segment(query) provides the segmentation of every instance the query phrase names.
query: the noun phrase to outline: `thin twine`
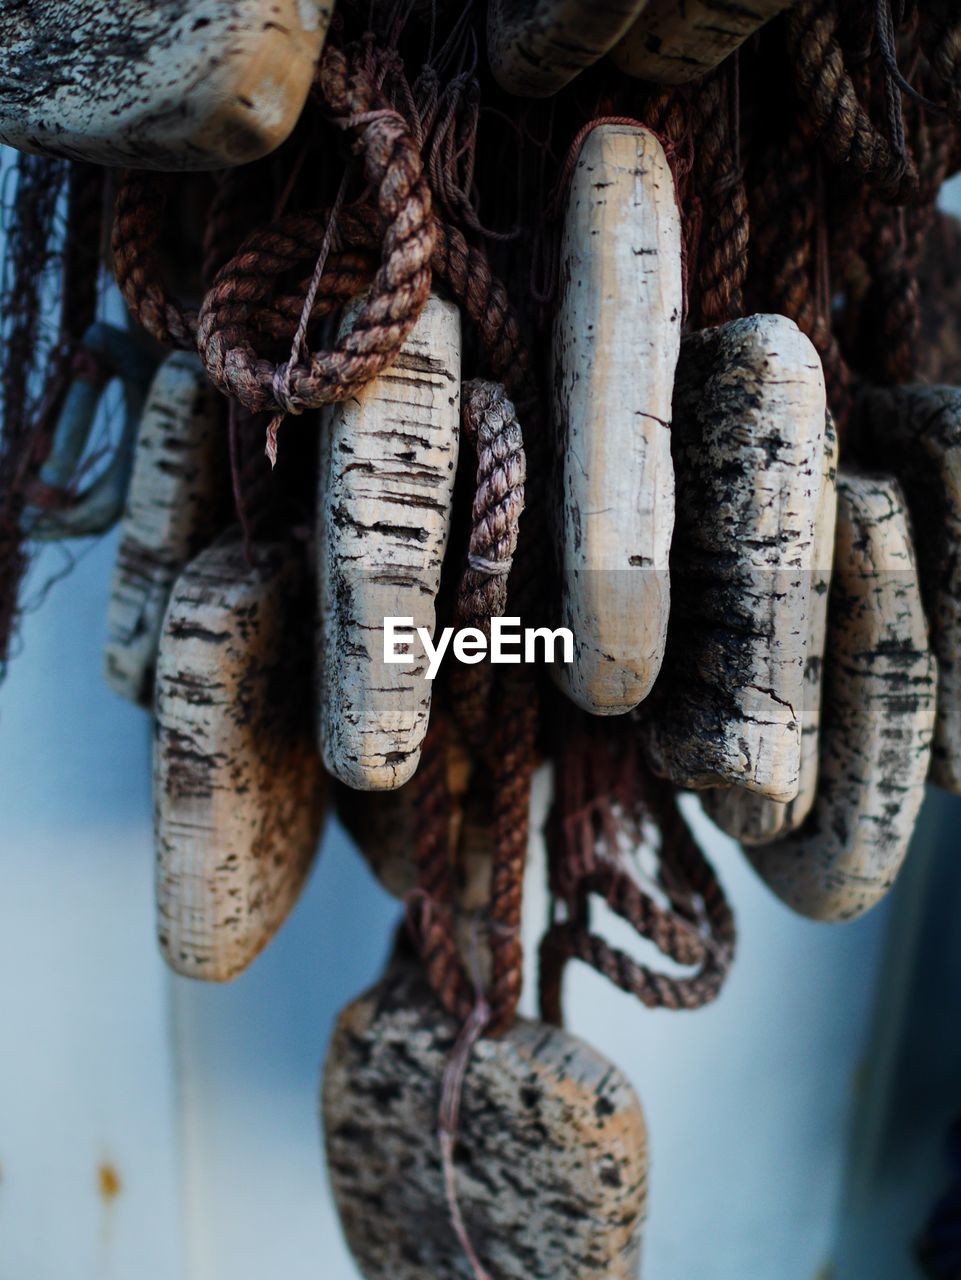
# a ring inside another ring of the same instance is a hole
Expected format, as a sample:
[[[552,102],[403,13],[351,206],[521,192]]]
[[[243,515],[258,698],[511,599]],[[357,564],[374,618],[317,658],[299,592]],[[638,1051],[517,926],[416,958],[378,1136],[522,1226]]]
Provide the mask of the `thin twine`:
[[[244,558],[249,566],[254,567],[252,544],[252,532],[243,491],[240,468],[238,410],[238,403],[231,398],[228,402],[228,444],[232,489],[235,509],[242,533]]]
[[[307,355],[306,336],[311,314],[335,234],[336,223],[346,192],[348,174],[345,170],[330,212],[315,266],[292,341],[289,359],[275,371],[273,383],[274,394],[282,408],[271,420],[266,433],[265,453],[273,470],[277,460],[277,436],[279,428],[288,412],[299,413],[301,408],[291,399],[290,382],[293,368],[299,357]]]
[[[903,92],[931,113],[944,116],[949,114],[945,106],[930,99],[915,88],[903,75],[897,62],[896,41],[893,18],[890,0],[875,0],[876,30],[879,50],[888,75]]]

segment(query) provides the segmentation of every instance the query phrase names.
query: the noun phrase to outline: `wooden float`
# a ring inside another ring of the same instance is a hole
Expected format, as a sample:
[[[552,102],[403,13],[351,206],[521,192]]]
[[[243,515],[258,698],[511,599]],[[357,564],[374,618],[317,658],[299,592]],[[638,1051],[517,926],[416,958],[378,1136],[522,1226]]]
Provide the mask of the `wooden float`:
[[[645,0],[490,0],[488,7],[487,42],[491,70],[500,87],[510,93],[523,97],[541,98],[553,95],[610,50],[630,28],[636,16],[645,7]]]
[[[930,781],[950,792],[961,795],[961,550],[961,390],[954,387],[922,385],[870,390],[863,398],[862,414],[872,453],[897,475],[909,507],[922,592],[931,633],[931,644],[938,663],[938,706],[931,765]]]
[[[448,534],[458,450],[460,406],[460,315],[456,306],[432,294],[394,364],[353,397],[324,415],[317,516],[319,615],[318,654],[318,728],[324,761],[329,771],[347,785],[362,790],[386,790],[401,786],[415,772],[428,722],[432,684],[425,678],[427,659],[415,627],[435,628],[435,601]],[[384,662],[385,618],[412,618],[411,665],[391,665]],[[349,326],[355,310],[349,308],[343,325]]]
[[[0,7],[0,43],[5,71],[0,89],[0,142],[24,150],[106,165],[175,170],[219,169],[247,163],[274,150],[290,135],[307,98],[332,12],[330,0],[134,0],[112,5],[92,0],[35,0]]]
[[[229,513],[229,486],[223,399],[208,381],[198,356],[178,351],[170,355],[156,372],[142,413],[111,588],[105,658],[106,680],[117,693],[141,705],[151,705],[157,648],[168,598],[177,574],[216,534]]]
[[[194,559],[176,581],[164,622],[157,666],[154,783],[158,932],[162,953],[176,973],[221,982],[241,972],[267,944],[294,905],[317,848],[324,806],[324,777],[310,731],[309,686],[310,627],[304,618],[305,577],[300,553],[286,542],[255,547],[255,564],[248,564],[241,541],[229,533]]]
[[[562,623],[574,636],[574,665],[556,665],[552,672],[575,703],[591,713],[608,715],[628,712],[646,697],[661,667],[670,605],[669,556],[674,517],[674,479],[671,455],[671,401],[682,311],[680,225],[673,179],[661,145],[652,133],[641,126],[603,125],[592,130],[583,143],[572,176],[561,246],[560,289],[553,338],[554,421],[561,487],[559,521]]]
[[[612,51],[612,59],[621,70],[635,77],[658,83],[680,85],[701,78],[713,70],[772,18],[789,7],[792,0],[701,0],[648,0],[637,19]]]
[[[704,809],[721,828],[745,845],[768,843],[797,829],[810,811],[815,801],[819,760],[819,737],[828,604],[834,553],[837,501],[837,435],[829,413],[825,429],[823,466],[814,537],[814,561],[809,596],[807,636],[804,661],[804,680],[801,714],[801,757],[798,795],[794,800],[784,803],[735,787],[704,793]]]
[[[736,784],[782,803],[798,795],[800,768],[800,722],[817,516],[823,466],[826,405],[823,375],[816,351],[792,321],[777,315],[755,315],[685,337],[675,387],[673,443],[677,485],[677,523],[671,555],[672,612],[665,667],[642,731],[649,762],[656,772],[685,787],[701,788]]]
[[[794,910],[819,920],[838,921],[858,917],[889,891],[904,860],[923,798],[935,724],[937,677],[921,596],[904,499],[897,482],[886,477],[841,474],[839,479],[836,557],[829,606],[819,772],[815,805],[800,831],[776,843],[747,850],[750,860],[770,888]]]
[[[639,1101],[623,1074],[593,1049],[562,1030],[521,1018],[499,1039],[481,1038],[474,1047],[464,1077],[455,1150],[455,1191],[467,1232],[486,1271],[500,1280],[633,1280],[638,1274],[647,1182],[647,1138]],[[341,1012],[328,1053],[321,1092],[329,1175],[345,1236],[366,1280],[473,1280],[474,1274],[451,1226],[440,1159],[438,1115],[445,1066],[460,1027],[443,1014],[416,969],[393,962],[385,981]]]

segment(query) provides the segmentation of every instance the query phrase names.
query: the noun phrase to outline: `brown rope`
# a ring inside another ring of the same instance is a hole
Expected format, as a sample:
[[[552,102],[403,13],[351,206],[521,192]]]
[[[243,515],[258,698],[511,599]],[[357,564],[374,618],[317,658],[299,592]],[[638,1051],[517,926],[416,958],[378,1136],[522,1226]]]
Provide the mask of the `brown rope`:
[[[733,917],[711,867],[678,814],[678,822],[664,830],[663,860],[701,896],[710,934],[702,952],[687,938],[680,947],[678,925],[664,927],[662,914],[649,921],[650,905],[623,872],[601,868],[582,880],[581,892],[598,894],[642,936],[649,938],[663,953],[683,964],[700,966],[692,976],[677,977],[655,971],[612,946],[577,920],[554,924],[543,939],[540,952],[540,998],[542,1018],[559,1026],[562,1022],[561,990],[564,967],[570,959],[579,959],[650,1008],[697,1010],[718,997],[733,960],[736,938]]]
[[[825,247],[818,242],[819,223],[823,224],[824,210],[811,160],[811,140],[794,125],[786,137],[779,137],[760,156],[750,195],[752,227],[752,285],[759,305],[791,318],[810,339],[821,357],[829,404],[836,421],[844,425],[850,412],[851,373],[832,328],[830,310],[830,284],[820,287],[820,276],[828,271]]]
[[[196,345],[197,316],[169,294],[163,284],[156,248],[160,233],[165,202],[165,187],[160,175],[144,171],[125,170],[122,174],[116,197],[111,242],[115,279],[133,318],[158,342],[191,351]]]
[[[955,118],[961,119],[961,15],[954,0],[927,0],[921,9],[920,41],[929,62],[934,92],[944,97],[948,109]]]
[[[455,623],[460,627],[473,627],[489,635],[491,618],[505,614],[508,578],[517,544],[520,518],[524,508],[525,457],[522,434],[514,408],[500,384],[477,379],[462,385],[462,441],[470,445],[477,459],[472,518],[467,557],[454,608]],[[451,710],[469,745],[479,748],[488,733],[493,671],[489,662],[453,665],[447,686]]]
[[[504,680],[491,751],[492,792],[494,840],[490,911],[491,983],[487,998],[491,1011],[491,1034],[505,1031],[513,1022],[521,991],[523,972],[521,925],[524,871],[528,840],[531,785],[536,762],[535,741],[539,706],[534,690]]]
[[[198,347],[212,382],[252,411],[297,413],[349,397],[393,361],[425,304],[430,288],[430,262],[436,236],[429,189],[422,174],[420,158],[408,125],[361,69],[357,49],[348,56],[330,46],[322,58],[318,75],[319,88],[335,119],[363,151],[366,180],[376,189],[376,209],[383,226],[382,257],[371,291],[352,328],[331,351],[313,353],[308,360],[276,365],[258,355],[245,324],[252,308],[269,300],[274,277],[283,264],[254,264],[245,253],[245,247],[223,270],[204,300],[198,326]]]
[[[447,727],[443,716],[435,710],[423,746],[419,766],[410,784],[414,792],[415,823],[413,860],[417,873],[418,891],[410,906],[411,929],[430,985],[445,1011],[461,1023],[467,1020],[475,1004],[475,993],[456,945],[454,923],[456,884],[450,849],[451,806],[447,778]]]
[[[898,155],[873,123],[859,99],[838,38],[838,9],[836,0],[800,0],[786,15],[785,27],[789,53],[794,64],[796,90],[813,131],[819,138],[828,157],[852,179],[863,179],[876,188],[883,197],[902,204],[917,190],[917,173],[908,155]]]
[[[560,1024],[563,970],[570,959],[578,958],[650,1007],[697,1009],[717,996],[732,962],[735,945],[734,920],[715,876],[690,833],[667,787],[645,776],[628,726],[617,734],[603,733],[582,717],[566,735],[567,744],[560,761],[549,851],[552,892],[566,908],[566,918],[553,924],[542,941],[540,955],[540,994],[542,1017]],[[603,897],[609,907],[676,963],[697,969],[693,974],[678,977],[656,972],[589,930],[589,900],[592,895]],[[622,860],[622,847],[645,842],[645,826],[655,823],[661,832],[659,890],[670,902],[670,910],[660,905],[632,878]]]
[[[728,67],[736,61],[703,79],[694,102],[694,113],[697,136],[694,170],[694,181],[700,204],[701,232],[699,244],[697,286],[700,325],[705,326],[720,324],[743,313],[743,288],[748,266],[749,225],[747,197],[742,172],[737,160],[737,123],[731,108],[732,88],[728,80]]]

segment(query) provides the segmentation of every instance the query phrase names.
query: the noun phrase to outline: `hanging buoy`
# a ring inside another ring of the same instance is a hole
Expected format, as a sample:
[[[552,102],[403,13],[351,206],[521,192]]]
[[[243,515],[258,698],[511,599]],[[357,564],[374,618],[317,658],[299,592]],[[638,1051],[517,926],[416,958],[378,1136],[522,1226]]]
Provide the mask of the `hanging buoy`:
[[[591,713],[608,715],[628,712],[646,697],[661,667],[670,605],[669,554],[674,518],[674,479],[671,455],[671,401],[682,311],[680,223],[671,171],[657,137],[638,125],[601,125],[585,138],[572,175],[562,239],[559,298],[553,338],[554,415],[562,485],[560,518],[561,622],[574,636],[574,664],[553,666],[554,675],[575,703]]]
[[[453,1191],[469,1239],[488,1275],[504,1280],[632,1280],[638,1275],[647,1183],[647,1139],[640,1103],[625,1076],[590,1046],[555,1027],[520,1018],[500,1039],[481,1038],[472,1049],[464,1076],[454,1143]],[[347,1241],[365,1280],[472,1280],[475,1275],[453,1228],[441,1164],[438,1131],[442,1080],[459,1028],[442,1011],[415,968],[395,962],[383,982],[344,1010],[338,1020],[325,1065],[322,1102],[329,1176]]]
[[[819,776],[815,805],[801,830],[779,843],[747,850],[754,867],[773,891],[794,910],[822,921],[853,919],[870,908],[891,888],[907,851],[924,794],[935,721],[937,679],[919,587],[906,510],[899,485],[887,477],[847,475],[839,477],[836,557],[829,607],[829,632],[826,646]]]
[[[961,795],[961,545],[961,389],[941,386],[912,386],[889,389],[875,388],[866,393],[862,405],[865,429],[872,449],[899,478],[909,506],[922,591],[931,632],[931,644],[938,663],[938,702],[930,778],[939,788]]]
[[[715,68],[772,18],[790,6],[792,0],[741,0],[736,4],[721,0],[648,0],[636,21],[612,51],[613,60],[621,70],[637,78],[663,84],[684,84],[704,76]]]
[[[65,6],[62,0],[31,0],[30,5],[6,5],[0,13],[0,43],[7,71],[0,86],[0,142],[20,149],[107,165],[174,170],[218,169],[251,161],[277,148],[294,128],[306,100],[332,12],[330,0],[196,0],[176,6],[135,0],[112,6],[85,0]]]
[[[722,829],[745,845],[768,843],[797,829],[811,811],[816,795],[819,758],[819,737],[828,603],[834,553],[837,501],[837,435],[830,414],[826,418],[823,465],[814,536],[814,558],[808,608],[808,631],[805,649],[803,694],[801,712],[801,752],[798,796],[786,804],[737,787],[705,792],[703,799],[705,810]]]
[[[490,0],[488,7],[487,38],[489,61],[495,80],[507,92],[523,97],[542,98],[554,94],[610,50],[630,28],[637,14],[644,8],[644,0],[552,0]]]
[[[644,738],[651,767],[681,786],[701,788],[733,783],[783,803],[799,794],[800,722],[818,503],[823,465],[826,404],[823,374],[815,348],[791,320],[775,315],[757,315],[685,337],[677,369],[673,437],[677,484],[677,526],[671,556],[673,599],[667,657],[655,704],[645,721]]]
[[[108,614],[108,638],[105,653],[105,677],[116,693],[148,707],[152,701],[154,664],[163,618],[173,581],[184,565],[210,541],[223,523],[229,509],[223,400],[207,379],[197,355],[178,351],[166,358],[153,379],[141,418],[113,578]]]
[[[308,624],[303,616],[306,587],[300,554],[284,542],[253,547],[254,565],[247,563],[242,543],[229,533],[194,559],[176,581],[164,622],[157,664],[154,793],[159,941],[167,962],[178,974],[222,982],[241,972],[266,945],[293,906],[316,851],[323,812],[324,780],[310,731]]]
[[[436,596],[447,538],[458,451],[460,405],[460,315],[456,306],[432,294],[394,364],[349,400],[334,407],[324,422],[317,520],[320,625],[318,639],[319,737],[327,770],[347,785],[364,791],[399,788],[415,772],[428,721],[432,683],[426,678],[427,658],[416,627],[434,631]],[[397,646],[405,645],[411,661],[393,664],[384,661],[388,618],[412,620],[397,627]],[[354,311],[349,309],[344,324],[349,327]]]

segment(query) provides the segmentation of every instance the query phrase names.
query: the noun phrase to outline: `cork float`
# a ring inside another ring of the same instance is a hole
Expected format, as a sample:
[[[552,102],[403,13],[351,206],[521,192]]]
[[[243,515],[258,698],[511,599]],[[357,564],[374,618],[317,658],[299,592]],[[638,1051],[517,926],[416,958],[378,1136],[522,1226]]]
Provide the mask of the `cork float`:
[[[361,790],[387,790],[401,786],[415,772],[428,722],[431,693],[426,654],[415,628],[422,627],[434,633],[436,596],[448,533],[459,440],[460,354],[460,315],[456,306],[432,294],[394,364],[350,400],[331,409],[324,424],[317,512],[319,617],[318,654],[318,730],[324,761],[329,771],[346,785]],[[384,662],[385,618],[413,619],[402,631],[413,635],[407,664]]]
[[[644,0],[489,0],[487,31],[488,54],[494,78],[506,92],[523,97],[543,98],[553,95],[610,50],[631,27],[636,16],[646,6]]]
[[[559,526],[561,585],[560,620],[574,635],[574,664],[554,666],[553,673],[572,700],[585,711],[601,715],[624,714],[648,695],[662,662],[670,602],[669,555],[674,519],[674,480],[671,456],[671,396],[679,347],[682,303],[680,225],[672,175],[659,141],[644,127],[611,124],[593,128],[583,143],[573,172],[562,236],[559,295],[553,338],[554,423],[561,484]]]
[[[814,803],[817,785],[823,673],[827,627],[827,610],[834,554],[837,503],[837,434],[829,413],[825,425],[823,464],[814,536],[814,563],[811,580],[801,713],[801,757],[798,795],[793,801],[782,803],[737,787],[705,792],[703,800],[705,810],[722,829],[746,846],[768,843],[795,830],[803,823]]]
[[[938,666],[938,706],[929,780],[951,793],[961,794],[961,558],[957,552],[961,542],[961,390],[955,387],[918,385],[889,389],[870,389],[862,402],[863,423],[873,451],[898,476],[909,506],[922,593],[931,630],[931,641]]]
[[[736,4],[721,0],[649,0],[633,24],[612,51],[612,59],[621,70],[637,78],[663,84],[680,85],[702,77],[714,69],[771,19],[789,7],[793,0],[741,0]]]
[[[839,480],[836,557],[830,599],[824,682],[820,766],[815,804],[801,830],[774,844],[747,850],[755,869],[782,900],[799,913],[823,921],[849,920],[863,914],[889,891],[904,860],[923,797],[935,723],[937,675],[923,607],[903,494],[892,478],[842,474]]]
[[[164,622],[157,666],[154,783],[158,932],[162,953],[176,973],[212,981],[226,981],[242,971],[266,945],[293,906],[316,852],[323,812],[324,778],[313,741],[304,686],[309,680],[309,626],[299,615],[307,589],[300,555],[286,542],[256,546],[253,566],[246,561],[242,542],[228,533],[194,559],[176,581]]]
[[[592,1048],[560,1029],[520,1018],[500,1039],[482,1038],[474,1047],[464,1078],[456,1140],[455,1191],[467,1232],[487,1273],[501,1280],[631,1280],[638,1275],[647,1182],[647,1137],[640,1103],[623,1074]],[[382,983],[341,1012],[325,1063],[322,1104],[330,1182],[348,1244],[366,1280],[473,1280],[475,1275],[452,1228],[439,1156],[438,1113],[444,1070],[459,1027],[443,1013],[417,972],[395,960]]]
[[[67,6],[60,0],[32,0],[29,5],[5,5],[0,13],[0,43],[6,67],[0,91],[0,142],[27,151],[108,165],[171,170],[219,169],[250,162],[276,149],[290,134],[304,107],[332,13],[330,0],[177,0],[173,3],[127,0],[118,6],[80,0]]]
[[[222,399],[208,381],[198,356],[178,351],[167,357],[153,379],[141,418],[113,576],[108,613],[108,639],[105,652],[105,673],[108,684],[123,697],[145,706],[151,705],[157,648],[167,602],[177,574],[217,533],[229,512],[226,438]]]
[[[655,702],[644,720],[642,735],[651,768],[680,786],[698,788],[736,784],[780,802],[790,802],[799,794],[800,727],[810,588],[815,555],[815,530],[823,466],[826,405],[823,375],[817,352],[792,321],[778,315],[757,315],[685,337],[675,386],[673,443],[677,482],[677,528],[670,558],[674,596],[667,658]]]

